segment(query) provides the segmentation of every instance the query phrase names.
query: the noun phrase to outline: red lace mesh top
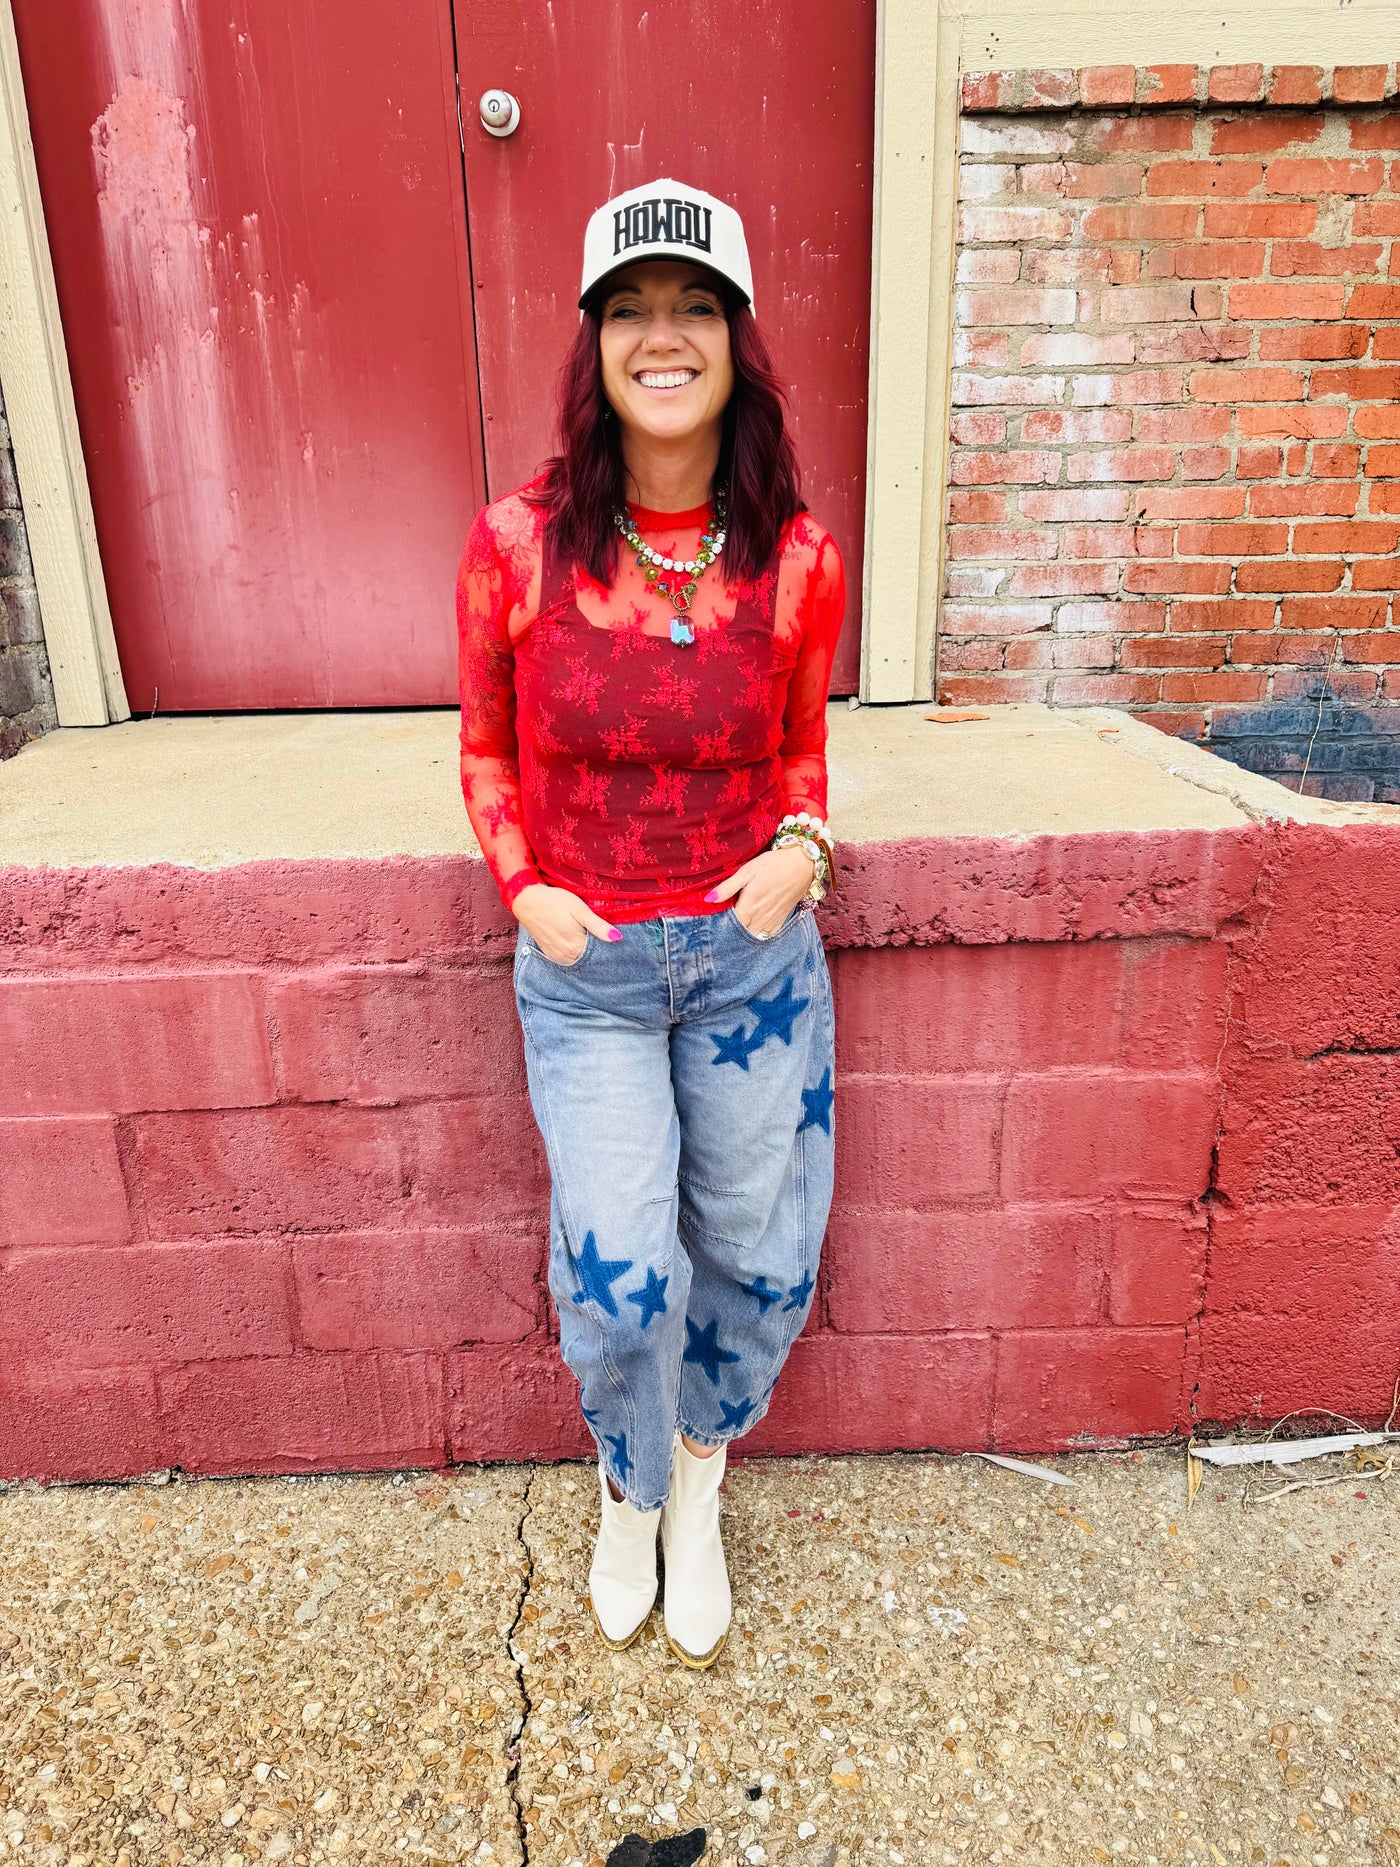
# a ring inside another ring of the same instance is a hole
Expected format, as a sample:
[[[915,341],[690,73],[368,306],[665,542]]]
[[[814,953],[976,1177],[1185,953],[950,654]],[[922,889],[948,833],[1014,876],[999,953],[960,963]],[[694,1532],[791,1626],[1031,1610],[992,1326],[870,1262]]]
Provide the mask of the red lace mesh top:
[[[826,697],[844,606],[844,567],[832,536],[805,513],[790,524],[771,563],[752,581],[725,582],[723,556],[701,579],[690,616],[696,640],[683,646],[670,640],[671,604],[648,585],[625,544],[610,588],[557,561],[546,542],[543,512],[517,492],[481,510],[466,541],[457,586],[463,792],[473,827],[507,906],[526,885],[542,881],[571,890],[612,922],[721,911],[702,896],[766,845],[786,810],[826,816]],[[709,506],[670,515],[636,508],[632,515],[645,541],[673,558],[692,558],[712,515]]]

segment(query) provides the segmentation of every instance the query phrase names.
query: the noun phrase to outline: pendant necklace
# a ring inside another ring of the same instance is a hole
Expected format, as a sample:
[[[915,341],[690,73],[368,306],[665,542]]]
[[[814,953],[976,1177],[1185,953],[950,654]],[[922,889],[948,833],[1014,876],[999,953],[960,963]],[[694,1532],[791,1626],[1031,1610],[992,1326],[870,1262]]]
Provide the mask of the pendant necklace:
[[[720,557],[725,542],[726,495],[724,489],[718,487],[713,494],[713,516],[709,529],[702,534],[695,556],[689,560],[664,556],[642,539],[627,508],[614,513],[614,522],[649,584],[669,600],[674,610],[670,626],[671,641],[680,646],[692,645],[695,633],[694,627],[684,619],[690,608],[700,580],[708,566]],[[678,585],[662,580],[666,574],[683,576],[688,580]]]

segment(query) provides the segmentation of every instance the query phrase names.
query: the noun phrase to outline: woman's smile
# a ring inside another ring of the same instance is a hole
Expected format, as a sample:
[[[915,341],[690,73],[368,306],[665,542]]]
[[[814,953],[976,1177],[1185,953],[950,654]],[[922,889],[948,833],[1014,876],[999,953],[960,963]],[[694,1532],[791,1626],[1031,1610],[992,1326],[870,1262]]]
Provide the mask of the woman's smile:
[[[697,369],[686,369],[668,371],[650,370],[637,371],[634,378],[644,389],[657,392],[675,391],[689,386],[701,374]]]

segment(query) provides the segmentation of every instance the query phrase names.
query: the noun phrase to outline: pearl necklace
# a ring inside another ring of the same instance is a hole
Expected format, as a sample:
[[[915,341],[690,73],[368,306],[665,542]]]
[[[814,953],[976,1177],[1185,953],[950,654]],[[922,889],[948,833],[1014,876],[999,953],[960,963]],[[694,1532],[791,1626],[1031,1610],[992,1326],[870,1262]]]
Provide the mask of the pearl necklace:
[[[642,539],[628,511],[620,510],[614,513],[614,523],[631,550],[649,585],[667,598],[677,613],[671,619],[671,640],[679,646],[691,645],[694,640],[694,627],[681,619],[689,611],[701,577],[710,564],[720,557],[725,541],[726,496],[723,489],[716,489],[713,498],[714,515],[709,530],[703,533],[695,557],[685,560],[665,556]],[[663,573],[682,574],[689,580],[678,587],[662,581]]]

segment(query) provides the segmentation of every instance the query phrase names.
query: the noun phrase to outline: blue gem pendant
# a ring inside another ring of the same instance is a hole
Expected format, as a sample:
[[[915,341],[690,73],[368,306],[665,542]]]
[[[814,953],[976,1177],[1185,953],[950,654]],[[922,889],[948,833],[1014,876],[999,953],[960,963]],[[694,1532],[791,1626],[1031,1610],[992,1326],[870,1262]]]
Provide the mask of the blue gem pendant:
[[[693,627],[681,619],[680,615],[673,615],[670,624],[670,635],[673,643],[680,646],[692,645],[694,640],[694,631]]]

